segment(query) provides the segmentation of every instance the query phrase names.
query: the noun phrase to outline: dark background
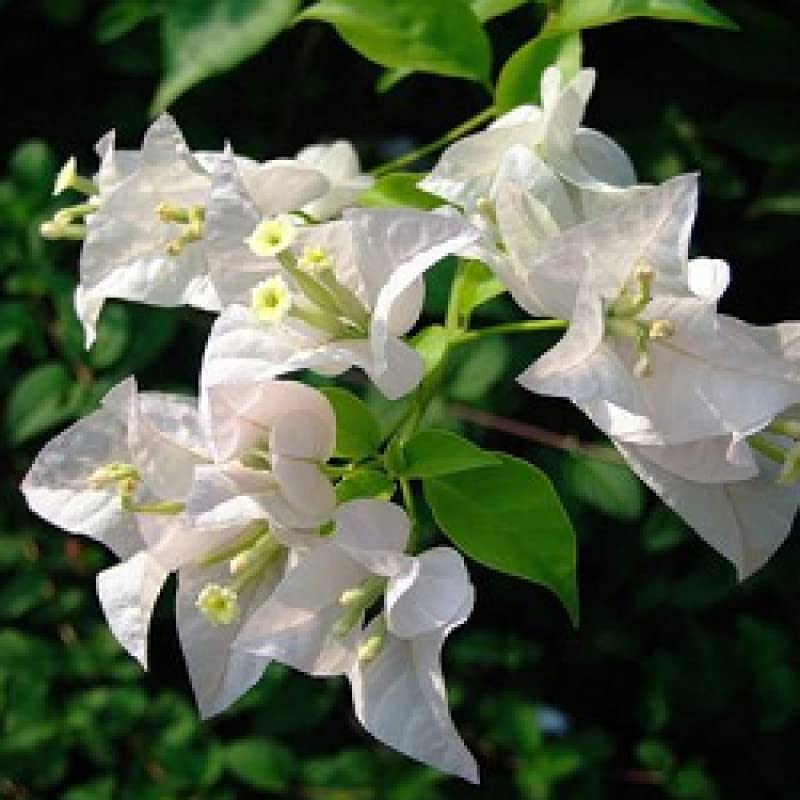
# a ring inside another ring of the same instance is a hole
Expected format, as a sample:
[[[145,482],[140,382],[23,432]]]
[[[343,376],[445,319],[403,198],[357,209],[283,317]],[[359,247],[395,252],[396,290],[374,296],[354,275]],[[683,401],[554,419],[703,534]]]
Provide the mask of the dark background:
[[[538,588],[473,567],[479,602],[471,623],[452,637],[444,662],[456,721],[483,766],[483,786],[475,789],[414,765],[371,741],[355,723],[344,683],[315,681],[275,668],[233,709],[212,722],[198,722],[174,634],[169,593],[161,600],[151,641],[151,670],[144,676],[107,633],[93,590],[94,573],[109,560],[100,547],[47,528],[27,512],[15,488],[38,448],[124,376],[135,371],[143,387],[192,390],[209,321],[202,314],[112,304],[104,315],[98,346],[87,356],[71,307],[78,246],[40,241],[35,230],[54,208],[49,194],[56,168],[73,152],[86,174],[94,168],[91,144],[112,126],[123,144],[137,147],[161,70],[158,26],[150,21],[109,45],[98,41],[98,20],[108,4],[75,0],[0,2],[0,143],[5,177],[0,182],[0,373],[2,397],[0,528],[0,798],[63,798],[69,800],[285,797],[327,800],[439,800],[443,798],[761,799],[798,797],[796,755],[800,739],[800,631],[798,625],[800,545],[792,538],[757,576],[737,586],[733,571],[620,467],[542,444],[463,421],[459,403],[589,441],[596,435],[566,404],[533,398],[512,380],[546,343],[520,339],[485,342],[456,366],[449,396],[437,409],[439,422],[461,427],[482,444],[523,455],[546,469],[557,483],[578,531],[582,624],[574,631],[554,599]],[[796,2],[721,2],[716,5],[742,25],[740,34],[640,20],[586,32],[584,62],[600,72],[587,123],[616,137],[630,152],[644,181],[662,180],[680,171],[702,171],[702,207],[693,245],[698,253],[730,260],[734,278],[722,308],[755,323],[797,318],[800,233],[800,22]],[[218,148],[229,138],[239,152],[258,158],[291,155],[304,144],[340,136],[354,140],[368,167],[435,138],[490,102],[482,89],[466,82],[416,75],[382,96],[373,91],[380,70],[351,51],[324,25],[302,24],[239,67],[186,93],[172,109],[193,148]],[[489,23],[497,65],[535,33],[540,17],[533,6]],[[447,287],[446,263],[430,276],[428,311],[439,314]],[[506,300],[485,309],[484,321],[516,314]]]

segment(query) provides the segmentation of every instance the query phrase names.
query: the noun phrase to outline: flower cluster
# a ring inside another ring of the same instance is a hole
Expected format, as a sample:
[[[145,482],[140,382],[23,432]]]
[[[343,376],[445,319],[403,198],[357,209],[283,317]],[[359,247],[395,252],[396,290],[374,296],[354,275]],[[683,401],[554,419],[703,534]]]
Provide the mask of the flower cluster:
[[[745,577],[761,567],[788,535],[800,498],[800,323],[758,328],[719,313],[717,308],[731,271],[724,261],[688,256],[698,202],[698,176],[684,174],[657,186],[639,184],[627,154],[607,136],[581,125],[595,73],[584,69],[566,84],[555,67],[544,72],[540,106],[522,106],[448,148],[418,188],[442,202],[434,211],[406,207],[371,209],[358,206],[370,182],[348,142],[305,148],[296,158],[256,163],[231,152],[192,153],[169,115],[154,122],[138,152],[118,150],[110,133],[97,146],[101,166],[93,180],[79,176],[73,159],[60,172],[55,191],[77,190],[87,197],[41,226],[45,237],[83,239],[76,307],[90,347],[105,299],[118,298],[165,306],[190,305],[217,313],[203,358],[197,399],[140,391],[130,378],[111,391],[99,409],[47,444],[21,486],[32,510],[63,529],[103,541],[122,561],[98,575],[98,594],[111,629],[124,647],[145,665],[149,617],[167,575],[178,573],[177,626],[200,711],[205,716],[219,713],[251,687],[273,659],[314,676],[347,675],[357,717],[370,733],[405,754],[474,782],[478,768],[450,719],[439,660],[444,640],[471,612],[475,596],[461,555],[447,546],[418,551],[407,493],[402,506],[380,490],[355,499],[340,498],[336,485],[337,418],[325,394],[281,376],[306,368],[330,378],[357,366],[390,401],[413,393],[421,400],[395,433],[401,441],[420,423],[437,374],[407,338],[421,316],[425,271],[448,255],[484,263],[524,311],[565,328],[564,336],[517,378],[528,391],[570,399],[608,436],[631,467]],[[467,333],[447,323],[452,342]],[[374,467],[390,471],[388,452]]]

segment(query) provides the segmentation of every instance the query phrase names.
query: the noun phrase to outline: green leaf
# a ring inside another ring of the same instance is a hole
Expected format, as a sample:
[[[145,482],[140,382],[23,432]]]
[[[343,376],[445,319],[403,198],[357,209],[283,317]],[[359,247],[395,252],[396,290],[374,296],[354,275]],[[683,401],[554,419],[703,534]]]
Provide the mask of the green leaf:
[[[279,793],[285,792],[289,786],[295,770],[294,757],[289,749],[267,738],[249,738],[236,741],[227,746],[225,753],[225,761],[229,770],[244,783],[257,789]]]
[[[470,345],[468,352],[462,352],[463,362],[455,373],[448,389],[449,397],[465,402],[475,402],[486,396],[503,377],[511,363],[512,353],[510,342],[501,337],[482,340]]]
[[[53,362],[39,366],[30,371],[17,383],[11,393],[6,410],[6,423],[10,438],[15,443],[20,443],[47,430],[76,415],[80,407],[83,394],[81,388],[73,383],[66,367],[62,364]]]
[[[566,33],[559,35],[538,36],[517,50],[504,65],[497,82],[495,104],[500,113],[505,113],[520,105],[528,103],[541,104],[541,78],[545,70],[552,65],[558,65],[566,81],[570,79],[580,70],[582,49],[580,33]]]
[[[576,536],[570,521],[548,477],[530,463],[503,454],[495,454],[501,464],[444,477],[423,480],[424,493],[438,525],[468,556],[490,568],[540,584],[552,590],[559,597],[575,625],[578,619],[578,596],[576,578]]]
[[[729,18],[702,0],[562,0],[557,14],[553,15],[547,25],[548,32],[557,31],[573,31],[600,26],[638,17],[647,17],[657,19],[692,23],[731,30],[737,30],[738,26]]]
[[[441,199],[418,188],[417,184],[423,177],[423,173],[406,173],[398,172],[379,178],[374,185],[360,196],[359,203],[367,207],[391,207],[404,206],[427,210],[433,209],[444,204]]]
[[[418,432],[393,452],[391,470],[400,477],[409,478],[432,478],[492,466],[498,466],[500,462],[496,455],[486,452],[468,440],[452,432],[431,429]]]
[[[476,16],[468,5],[454,0],[426,0],[423,4],[417,0],[321,0],[299,15],[299,19],[313,19],[331,23],[347,43],[367,58],[386,67],[409,69],[487,82],[490,74],[491,45]]]
[[[481,23],[502,15],[529,3],[529,0],[471,0],[470,5],[475,15]],[[404,68],[387,69],[377,81],[376,90],[380,93],[386,93],[398,83],[414,73],[414,69]]]
[[[528,4],[531,0],[471,0],[471,5],[474,12],[481,22],[485,22],[493,18],[503,15],[524,5]]]
[[[124,305],[116,303],[106,306],[97,326],[97,339],[89,353],[89,360],[92,366],[98,369],[103,369],[111,366],[121,358],[125,351],[130,333],[130,327],[127,310]]]
[[[156,116],[187,90],[205,79],[228,70],[255,53],[290,24],[300,0],[216,0],[212,3],[201,3],[194,0],[173,0],[167,5],[162,21],[162,46],[165,65],[164,76],[151,106],[151,113]]]
[[[444,326],[436,324],[423,329],[410,341],[413,347],[423,359],[426,375],[433,371],[440,363],[448,347],[449,335]]]
[[[566,479],[573,494],[589,506],[607,515],[624,520],[637,521],[645,509],[645,492],[643,486],[635,474],[622,463],[613,463],[596,458],[573,455],[567,458],[565,466]],[[611,453],[616,454],[612,448]]]
[[[101,43],[108,44],[129,33],[144,22],[149,19],[159,16],[161,12],[160,6],[149,0],[117,0],[106,7],[99,16],[96,25],[96,37]]]
[[[342,478],[336,485],[335,489],[337,502],[341,504],[355,499],[374,498],[389,500],[395,492],[396,483],[379,470],[368,468],[362,468],[351,473]]]
[[[362,400],[346,390],[335,387],[326,387],[321,390],[333,407],[336,418],[336,444],[335,455],[342,458],[361,459],[374,454],[379,450],[382,438],[379,425],[374,415]]]
[[[459,309],[462,317],[468,319],[476,308],[502,294],[507,290],[504,284],[498,280],[487,266],[479,261],[466,259],[461,262],[463,266],[462,271],[459,295]]]

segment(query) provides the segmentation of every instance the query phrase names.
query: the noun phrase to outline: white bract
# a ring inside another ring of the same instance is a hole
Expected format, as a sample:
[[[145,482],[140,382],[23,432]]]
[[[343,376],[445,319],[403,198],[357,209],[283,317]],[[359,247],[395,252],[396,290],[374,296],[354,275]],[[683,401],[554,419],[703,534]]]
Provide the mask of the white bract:
[[[113,133],[102,138],[97,149],[102,162],[95,181],[96,191],[85,214],[85,232],[80,264],[80,280],[75,305],[86,332],[87,347],[92,344],[99,315],[106,298],[120,298],[164,306],[190,305],[209,310],[219,310],[220,301],[209,280],[208,255],[205,244],[211,177],[224,154],[218,153],[191,153],[173,119],[165,114],[155,121],[145,135],[140,152],[115,150]],[[235,163],[256,202],[266,215],[295,209],[328,191],[328,181],[320,172],[294,161],[282,160],[261,164],[239,157]],[[59,184],[68,184],[69,169]]]
[[[490,196],[501,162],[510,148],[521,145],[538,158],[546,172],[557,175],[579,190],[611,192],[636,184],[635,173],[629,159],[622,149],[606,136],[594,130],[581,127],[581,122],[594,85],[595,75],[593,70],[583,69],[564,87],[560,70],[556,67],[549,67],[542,77],[542,106],[523,105],[499,118],[487,130],[463,138],[445,150],[435,168],[419,184],[421,188],[458,206],[468,213],[480,210],[481,201]]]
[[[362,173],[359,157],[351,143],[344,140],[338,140],[331,143],[313,145],[303,148],[297,155],[298,161],[321,172],[329,180],[330,190],[320,198],[305,205],[302,210],[312,218],[319,221],[328,220],[338,216],[344,209],[355,205],[358,197],[374,183],[372,176]]]
[[[744,441],[737,442],[729,437],[716,437],[701,441],[669,446],[641,446],[614,441],[615,445],[638,476],[694,529],[714,549],[735,565],[740,580],[746,578],[762,567],[781,545],[790,532],[800,501],[800,482],[781,482],[782,467],[755,451]]]
[[[336,421],[330,402],[318,391],[303,384],[287,381],[241,383],[211,387],[203,397],[204,424],[214,462],[196,468],[192,489],[187,504],[187,511],[196,526],[216,528],[245,524],[256,519],[265,519],[286,527],[308,529],[319,527],[330,519],[335,505],[333,488],[322,468],[333,452],[336,435]]]
[[[679,443],[729,433],[747,435],[799,398],[800,376],[798,360],[787,357],[786,346],[798,336],[793,326],[762,330],[716,313],[716,301],[727,285],[729,269],[725,263],[707,259],[688,260],[688,240],[696,206],[696,179],[683,175],[649,191],[615,211],[571,229],[535,248],[528,258],[524,243],[517,248],[517,257],[527,262],[530,278],[527,287],[549,314],[570,319],[569,329],[562,339],[518,378],[531,391],[571,398],[608,435],[639,444]]]
[[[461,557],[450,548],[436,548],[414,558],[403,553],[409,534],[409,519],[399,507],[377,500],[355,500],[340,506],[335,515],[335,532],[288,573],[264,605],[252,614],[233,646],[250,653],[271,658],[314,675],[347,674],[352,686],[356,715],[368,731],[389,746],[441,770],[477,783],[477,765],[455,730],[448,711],[439,657],[445,637],[470,615],[475,595]],[[365,625],[371,608],[383,600],[381,612]]]
[[[389,399],[409,393],[422,379],[423,359],[400,338],[411,330],[421,314],[424,288],[421,276],[429,267],[477,239],[478,233],[461,218],[403,209],[347,212],[343,220],[318,225],[296,226],[287,216],[262,220],[240,181],[229,175],[230,181],[214,188],[218,196],[226,195],[229,215],[241,221],[237,233],[237,259],[228,258],[225,271],[213,271],[215,285],[224,302],[229,303],[213,327],[202,366],[201,384],[206,387],[239,381],[242,375],[264,380],[307,367],[326,375],[337,375],[354,366],[363,369]]]
[[[320,540],[318,534],[311,531],[295,531],[259,520],[243,525],[215,529],[194,527],[189,519],[181,519],[153,546],[101,574],[98,581],[101,599],[112,630],[129,651],[144,656],[151,615],[158,595],[169,572],[177,572],[176,622],[179,639],[200,713],[205,718],[220,713],[256,684],[271,659],[231,649],[231,644],[254,610],[260,607],[290,567]]]
[[[98,592],[113,631],[125,648],[144,664],[146,660],[144,616],[148,618],[165,573],[150,567],[141,557],[150,548],[157,547],[176,527],[184,531],[183,504],[190,490],[194,468],[208,458],[194,402],[190,398],[154,393],[138,393],[134,379],[128,379],[108,393],[100,409],[80,420],[45,446],[37,457],[20,487],[31,509],[51,523],[71,533],[88,536],[105,544],[121,559],[129,559],[130,569],[140,569],[137,580],[144,588],[135,608],[120,616],[113,610],[126,603],[116,600],[117,590],[114,577],[119,567],[112,567],[98,576]]]

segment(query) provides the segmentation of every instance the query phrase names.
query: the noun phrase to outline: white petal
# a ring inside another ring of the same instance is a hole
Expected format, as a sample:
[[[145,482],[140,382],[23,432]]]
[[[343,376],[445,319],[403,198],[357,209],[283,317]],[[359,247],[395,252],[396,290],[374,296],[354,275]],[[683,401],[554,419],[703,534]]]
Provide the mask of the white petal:
[[[546,239],[527,265],[535,291],[551,316],[574,318],[573,305],[575,295],[566,289],[571,284],[584,283],[587,290],[610,300],[616,298],[637,265],[646,264],[655,270],[654,292],[672,291],[687,294],[687,261],[689,237],[697,206],[697,175],[686,175],[675,178],[635,196],[615,211],[569,229],[559,236]]]
[[[543,78],[543,104],[547,118],[543,144],[548,160],[556,165],[568,159],[572,152],[575,135],[583,119],[585,109],[592,92],[595,80],[595,74],[593,70],[586,69],[579,72],[556,98],[549,97],[555,93],[546,89],[547,78],[553,73],[548,71]]]
[[[353,146],[347,141],[339,140],[330,144],[314,145],[304,148],[298,155],[298,160],[321,171],[328,179],[330,183],[329,190],[317,199],[307,204],[303,210],[316,220],[325,220],[335,217],[345,208],[354,204],[359,195],[371,186],[374,180],[371,176],[362,174],[358,156]]]
[[[322,472],[318,464],[273,454],[272,461],[272,473],[278,484],[282,496],[291,511],[288,515],[282,507],[272,513],[278,521],[287,526],[312,529],[318,527],[330,520],[336,505],[336,496],[331,482]]]
[[[308,554],[286,575],[266,602],[256,609],[234,644],[236,648],[270,658],[312,675],[337,675],[347,671],[361,627],[355,626],[354,632],[346,636],[335,636],[332,628],[345,611],[337,602],[343,591],[359,586],[369,575],[366,568],[328,540]]]
[[[280,269],[277,261],[264,259],[255,255],[244,241],[261,220],[262,214],[249,195],[234,158],[229,154],[219,160],[213,176],[206,214],[205,246],[211,280],[224,305],[232,303],[249,301],[249,291],[269,274]]]
[[[97,589],[99,601],[114,636],[127,652],[131,655],[146,669],[147,665],[147,638],[151,616],[158,596],[169,572],[146,551],[141,551],[128,559],[99,573],[97,577]]]
[[[330,183],[322,171],[289,159],[279,159],[260,164],[254,169],[241,170],[244,183],[255,206],[263,217],[299,210],[307,203],[325,194],[330,189]]]
[[[479,198],[487,197],[502,156],[512,145],[521,144],[533,148],[540,142],[543,128],[541,112],[532,106],[510,112],[515,115],[502,124],[500,119],[494,126],[483,132],[465,137],[446,149],[432,172],[419,183],[420,188],[463,208],[465,212],[473,212]]]
[[[700,298],[715,303],[724,293],[730,282],[730,268],[726,261],[718,259],[696,258],[689,261],[688,268],[688,281],[689,289]]]
[[[636,184],[636,174],[631,160],[622,148],[612,140],[600,132],[587,128],[581,128],[576,132],[573,144],[575,158],[584,175],[589,177],[589,185],[596,189],[607,190],[614,187],[628,187]],[[576,180],[579,174],[563,175],[579,185],[585,181]]]
[[[707,543],[735,565],[740,579],[744,579],[762,567],[781,545],[789,533],[800,502],[800,485],[784,487],[775,483],[779,466],[757,457],[761,473],[757,478],[729,483],[704,484],[685,480],[658,466],[646,457],[650,449],[614,443],[640,478],[672,508],[686,520]]]
[[[75,291],[74,300],[76,315],[84,328],[84,345],[87,350],[91,348],[97,337],[97,324],[106,298],[92,293],[79,284]]]
[[[391,334],[402,335],[415,323],[421,310],[421,297],[407,294],[427,269],[448,255],[458,252],[478,239],[480,234],[462,218],[410,210],[378,210],[367,212],[354,212],[347,217],[348,221],[358,224],[367,242],[367,254],[362,265],[368,270],[373,264],[390,264],[391,274],[376,298],[370,329],[370,338],[379,372],[386,366],[382,361],[387,339]]]
[[[244,382],[240,380],[238,384],[213,386],[207,390],[208,429],[212,440],[216,457],[223,461],[242,454],[251,448],[268,446],[275,452],[285,455],[325,462],[332,454],[335,443],[335,417],[331,405],[322,393],[307,385],[291,381]],[[298,426],[302,426],[301,417],[308,418],[308,427],[301,441],[298,437]]]
[[[234,463],[221,465],[203,465],[196,468],[192,490],[187,499],[187,512],[195,525],[205,528],[221,528],[245,525],[254,520],[269,519],[277,512],[283,520],[292,510],[287,508],[276,481],[268,472],[246,468]]]
[[[258,322],[248,307],[233,305],[225,309],[213,326],[204,355],[201,373],[201,388],[221,384],[240,384],[244,376],[250,381],[268,380],[299,369],[308,368],[314,369],[336,367],[340,373],[352,365],[336,347],[329,347],[326,336],[306,326],[281,325],[271,328]]]
[[[759,468],[751,448],[744,442],[734,442],[731,437],[720,436],[674,445],[637,446],[635,451],[652,464],[676,476],[692,482],[706,484],[723,484],[756,478],[759,474]]]
[[[86,481],[97,469],[112,462],[130,462],[125,427],[111,410],[101,409],[85,417],[53,439],[41,450],[22,483],[21,490],[32,510],[49,522],[71,533],[88,536],[104,543],[120,558],[125,558],[141,548],[142,540],[137,529],[135,516],[122,510],[116,487],[94,488]]]
[[[444,640],[451,630],[465,621],[471,610],[473,601],[471,596],[459,615],[448,627],[407,640],[388,635],[381,651],[374,660],[365,664],[356,660],[349,674],[356,716],[368,732],[387,745],[412,758],[474,783],[479,781],[477,764],[456,731],[449,713],[440,662],[440,654]],[[374,622],[364,633],[368,637],[374,630]]]
[[[446,626],[472,597],[472,588],[463,558],[453,548],[439,547],[425,551],[416,560],[418,567],[391,578],[386,589],[386,616],[389,630],[398,637],[408,639]]]
[[[156,393],[139,394],[138,413],[131,414],[128,436],[132,458],[149,488],[164,500],[182,501],[188,493],[193,479],[194,467],[209,460],[208,448],[201,431],[196,401],[192,398]]]
[[[263,603],[273,589],[281,575],[281,565],[277,565],[270,573],[262,575],[254,589],[242,593],[239,598],[240,614],[238,620],[228,625],[214,625],[197,609],[196,602],[199,592],[209,583],[225,584],[228,579],[225,564],[215,568],[186,568],[179,572],[176,610],[178,633],[200,714],[205,719],[222,712],[257,683],[270,659],[230,648],[233,642],[252,610]]]
[[[614,378],[606,366],[605,377],[598,370],[599,361],[588,362],[584,365],[602,384],[592,399],[584,398],[584,409],[598,426],[610,435],[641,444],[664,444],[733,433],[746,435],[762,428],[776,415],[800,400],[800,360],[782,357],[779,350],[765,348],[762,343],[766,338],[762,329],[716,314],[714,307],[693,298],[655,298],[648,308],[647,315],[673,320],[677,331],[669,340],[651,344],[652,375],[641,380],[633,376],[629,368],[635,357],[629,342],[613,342],[616,353]],[[617,414],[618,408],[631,417],[627,419]],[[644,430],[640,424],[641,418],[649,421]],[[601,350],[608,352],[610,348],[605,344]]]
[[[384,355],[380,362],[386,364],[382,370],[379,366],[379,360],[375,358],[373,349],[367,340],[353,340],[341,343],[340,352],[347,355],[349,364],[361,367],[383,395],[390,400],[406,396],[420,384],[424,373],[424,363],[417,351],[401,340],[393,336],[389,336],[385,343]]]
[[[404,510],[398,506],[387,501],[366,499],[347,502],[338,508],[334,516],[336,531],[333,541],[353,559],[364,565],[372,573],[389,577],[406,568],[410,557],[403,555],[410,533],[410,522]]]
[[[614,366],[613,357],[608,348],[602,345],[605,322],[602,304],[598,298],[582,288],[575,303],[575,317],[563,337],[517,378],[518,382],[533,392],[569,398],[576,402],[585,401],[597,395],[606,400],[612,390],[620,384],[614,377],[610,381],[607,376]],[[623,368],[622,373],[626,379],[629,372]],[[610,389],[603,391],[609,383]],[[621,370],[615,369],[615,376]]]

